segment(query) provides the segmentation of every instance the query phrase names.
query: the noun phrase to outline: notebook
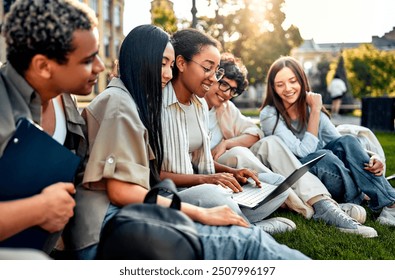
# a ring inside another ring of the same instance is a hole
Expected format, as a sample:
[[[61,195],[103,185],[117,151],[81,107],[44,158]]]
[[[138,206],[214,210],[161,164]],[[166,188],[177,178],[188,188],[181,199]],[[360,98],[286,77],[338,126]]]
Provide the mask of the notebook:
[[[9,141],[0,160],[0,201],[7,201],[31,196],[40,193],[43,188],[57,182],[73,182],[76,171],[80,162],[80,158],[58,142],[36,125],[27,119],[23,118],[18,121],[16,131],[13,136]],[[32,227],[12,237],[0,242],[0,247],[20,247],[33,248],[47,251],[51,249],[56,241],[53,235],[44,230],[39,227]]]
[[[243,186],[243,191],[238,193],[233,193],[233,199],[241,206],[247,207],[253,209],[269,201],[275,197],[279,195],[285,191],[289,188],[302,176],[314,165],[325,156],[325,152],[312,160],[304,164],[292,172],[280,185],[276,186],[261,182],[261,188],[255,187],[255,182],[251,181]]]

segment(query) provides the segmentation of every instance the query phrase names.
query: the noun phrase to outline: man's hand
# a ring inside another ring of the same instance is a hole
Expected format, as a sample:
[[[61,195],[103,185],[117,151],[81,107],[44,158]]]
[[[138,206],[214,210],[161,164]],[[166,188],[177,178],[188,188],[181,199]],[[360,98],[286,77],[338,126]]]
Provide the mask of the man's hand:
[[[38,225],[49,232],[55,232],[63,229],[66,224],[73,215],[73,209],[75,206],[75,201],[71,195],[75,193],[75,189],[73,183],[57,183],[45,188],[40,195],[42,199],[45,214],[43,218],[43,222]]]

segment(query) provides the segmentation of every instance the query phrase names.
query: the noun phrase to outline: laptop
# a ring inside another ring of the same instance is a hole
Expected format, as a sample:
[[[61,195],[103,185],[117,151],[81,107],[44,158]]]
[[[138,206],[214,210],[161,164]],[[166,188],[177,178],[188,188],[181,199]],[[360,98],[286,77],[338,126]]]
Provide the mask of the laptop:
[[[254,209],[263,204],[266,203],[275,197],[279,195],[285,191],[289,188],[314,165],[325,156],[325,152],[310,161],[304,164],[292,172],[281,184],[277,186],[262,182],[261,183],[261,188],[255,186],[255,182],[250,178],[248,183],[243,186],[243,191],[238,193],[233,193],[232,196],[235,201],[241,206],[249,208]]]

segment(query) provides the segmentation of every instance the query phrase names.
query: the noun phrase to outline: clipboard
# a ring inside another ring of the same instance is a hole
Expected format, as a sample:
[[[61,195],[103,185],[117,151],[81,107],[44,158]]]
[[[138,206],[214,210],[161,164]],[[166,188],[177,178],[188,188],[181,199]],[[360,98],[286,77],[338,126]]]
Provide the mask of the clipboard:
[[[16,131],[9,141],[0,160],[0,201],[6,201],[29,197],[40,193],[45,187],[58,182],[73,182],[75,174],[80,162],[80,158],[55,140],[38,126],[26,118],[23,118],[17,121]],[[52,250],[60,233],[51,234],[37,226],[23,231],[1,242],[0,247],[16,247],[33,248],[42,250],[48,253]]]

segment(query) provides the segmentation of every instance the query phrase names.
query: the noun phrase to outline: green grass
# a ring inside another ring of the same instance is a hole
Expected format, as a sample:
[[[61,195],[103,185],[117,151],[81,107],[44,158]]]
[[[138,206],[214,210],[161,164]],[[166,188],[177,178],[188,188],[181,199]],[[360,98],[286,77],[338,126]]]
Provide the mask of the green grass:
[[[325,223],[305,219],[300,215],[288,211],[280,210],[276,211],[272,216],[279,216],[288,218],[292,220],[296,223],[297,227],[296,231],[273,235],[278,242],[288,245],[289,247],[297,249],[313,259],[324,260],[395,260],[395,248],[394,244],[395,236],[395,229],[387,226],[383,226],[376,222],[377,213],[373,213],[367,208],[368,215],[366,225],[373,227],[377,230],[379,237],[375,238],[365,238],[352,234],[348,234],[338,231],[335,227],[326,225]],[[395,173],[395,133],[376,132],[376,135],[383,147],[386,156],[387,170],[386,174],[387,176]],[[393,179],[392,186],[395,183]]]

